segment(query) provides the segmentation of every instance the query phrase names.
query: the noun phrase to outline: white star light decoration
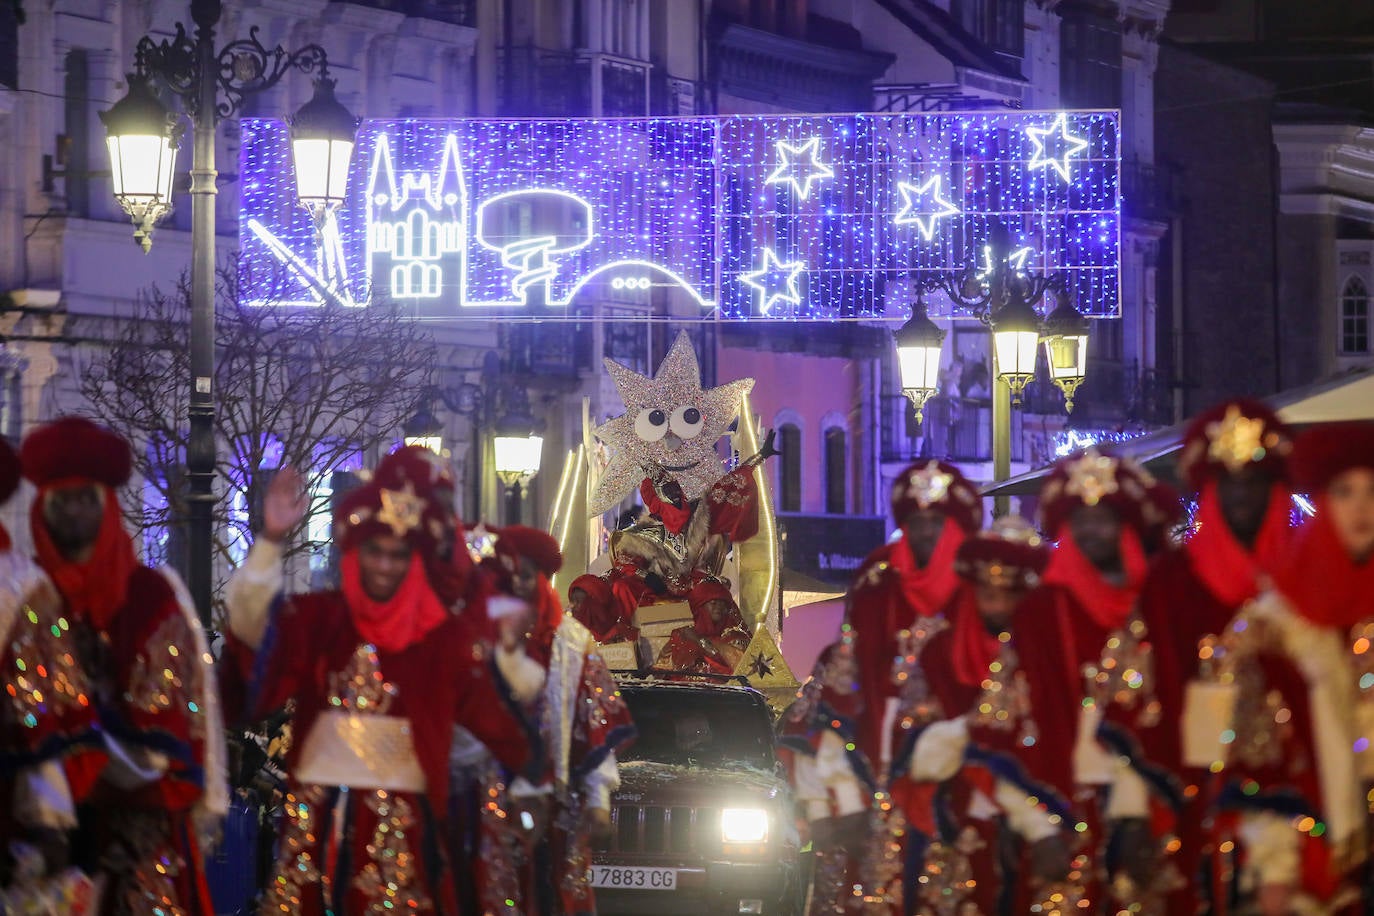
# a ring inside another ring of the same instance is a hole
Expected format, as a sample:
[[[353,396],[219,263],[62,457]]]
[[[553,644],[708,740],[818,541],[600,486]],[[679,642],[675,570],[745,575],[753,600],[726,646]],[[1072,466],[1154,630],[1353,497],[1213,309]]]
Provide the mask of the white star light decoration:
[[[931,240],[936,230],[938,218],[957,215],[963,212],[942,195],[943,176],[935,174],[919,185],[908,182],[899,182],[898,187],[903,199],[902,207],[893,219],[896,225],[915,225],[925,240]],[[919,202],[925,202],[923,207]]]
[[[759,291],[759,312],[765,316],[770,316],[777,300],[794,305],[800,304],[801,298],[798,286],[798,278],[805,269],[805,263],[798,261],[782,262],[771,248],[765,248],[762,268],[740,276],[740,281]]]
[[[803,200],[808,199],[813,182],[835,177],[833,170],[819,159],[819,137],[813,137],[800,146],[781,140],[775,143],[780,162],[766,180],[767,184],[790,184],[794,192]],[[805,163],[798,161],[803,156],[808,157]]]
[[[1070,159],[1075,155],[1084,151],[1089,145],[1088,140],[1068,134],[1067,117],[1066,113],[1060,113],[1048,128],[1026,127],[1026,135],[1036,147],[1027,168],[1032,169],[1043,169],[1049,166],[1056,170],[1065,182],[1070,181]],[[1054,155],[1049,155],[1051,145],[1055,150]]]

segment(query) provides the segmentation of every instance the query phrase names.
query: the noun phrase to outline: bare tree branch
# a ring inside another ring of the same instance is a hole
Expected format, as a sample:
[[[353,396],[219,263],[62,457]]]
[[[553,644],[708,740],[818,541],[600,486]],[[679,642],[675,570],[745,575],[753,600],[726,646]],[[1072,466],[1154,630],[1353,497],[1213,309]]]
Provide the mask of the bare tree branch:
[[[273,451],[302,471],[313,494],[327,488],[329,475],[360,453],[365,456],[389,445],[431,382],[438,356],[434,341],[422,325],[395,305],[383,302],[364,308],[287,306],[276,301],[252,305],[240,305],[238,293],[239,264],[231,264],[218,278],[216,309],[216,429],[218,445],[215,549],[223,569],[233,565],[236,549],[251,538],[252,508],[276,463]],[[171,292],[152,287],[115,324],[108,349],[85,369],[80,386],[90,414],[128,439],[134,446],[136,472],[164,505],[150,505],[141,492],[128,501],[130,522],[138,532],[175,530],[186,514],[182,470],[188,442],[190,292],[185,276]],[[322,548],[296,533],[290,542],[288,557]],[[328,512],[326,497],[317,496],[310,512]]]

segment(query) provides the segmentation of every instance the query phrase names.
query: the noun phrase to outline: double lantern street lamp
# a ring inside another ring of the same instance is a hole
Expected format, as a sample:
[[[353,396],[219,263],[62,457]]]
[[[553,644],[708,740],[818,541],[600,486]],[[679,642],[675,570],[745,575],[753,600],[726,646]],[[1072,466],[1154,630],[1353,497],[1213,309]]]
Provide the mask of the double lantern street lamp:
[[[496,422],[492,438],[494,471],[504,490],[505,503],[503,513],[505,525],[520,523],[523,492],[541,469],[543,443],[542,424],[530,416],[526,394],[518,390],[509,396],[508,412]],[[466,398],[472,404],[463,408],[463,397],[459,397],[456,404],[437,388],[431,388],[414,416],[403,427],[403,440],[406,446],[421,446],[440,455],[444,453],[444,425],[434,414],[431,404],[436,399],[457,412],[476,414],[480,408],[473,397]]]
[[[911,401],[920,421],[926,403],[938,390],[944,333],[928,316],[924,300],[925,289],[943,290],[953,304],[966,310],[989,327],[992,337],[994,389],[992,401],[993,427],[993,477],[998,484],[1010,477],[1010,412],[1013,405],[1019,405],[1025,387],[1035,375],[1038,353],[1043,343],[1050,380],[1064,393],[1067,411],[1072,412],[1075,394],[1085,378],[1088,346],[1088,322],[1070,303],[1063,277],[1014,271],[1008,263],[1009,242],[1005,228],[998,226],[987,248],[987,271],[978,271],[971,267],[956,274],[946,274],[925,280],[918,288],[912,316],[894,335],[903,392]],[[1042,323],[1034,307],[1051,290],[1057,291],[1057,306]],[[1009,508],[1007,496],[997,496],[993,508],[997,516],[1005,515]]]
[[[135,48],[135,72],[128,76],[128,94],[101,116],[107,131],[114,196],[135,224],[134,238],[147,253],[155,224],[170,211],[179,134],[178,117],[160,101],[155,87],[179,98],[193,128],[191,180],[192,228],[189,436],[186,459],[188,482],[188,584],[202,621],[209,622],[212,590],[212,520],[215,455],[213,383],[216,234],[214,201],[216,196],[215,127],[221,120],[236,115],[247,97],[271,89],[293,70],[314,75],[314,96],[292,119],[292,147],[299,199],[321,232],[332,211],[342,204],[357,121],[336,99],[324,49],[314,43],[294,52],[262,46],[253,27],[247,39],[233,41],[216,50],[214,31],[222,13],[220,0],[192,0],[193,37],[178,23],[174,37],[157,41],[145,34]]]

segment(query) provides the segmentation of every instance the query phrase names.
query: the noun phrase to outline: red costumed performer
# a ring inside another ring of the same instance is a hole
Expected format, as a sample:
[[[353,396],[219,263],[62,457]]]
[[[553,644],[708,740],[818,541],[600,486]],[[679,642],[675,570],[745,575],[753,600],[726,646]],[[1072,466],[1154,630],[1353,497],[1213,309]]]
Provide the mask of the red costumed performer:
[[[1247,876],[1257,889],[1260,912],[1362,912],[1357,868],[1367,857],[1367,805],[1361,776],[1368,777],[1368,737],[1360,715],[1370,683],[1366,630],[1374,611],[1374,424],[1345,424],[1311,430],[1296,441],[1290,463],[1296,488],[1312,496],[1317,512],[1300,530],[1274,573],[1275,589],[1263,592],[1240,613],[1223,642],[1222,675],[1234,691],[1230,741],[1225,747],[1223,807],[1240,811],[1238,830]]]
[[[538,723],[545,758],[545,782],[554,794],[549,840],[534,856],[533,893],[526,896],[525,911],[568,916],[592,916],[596,910],[591,880],[591,843],[610,834],[610,796],[620,784],[616,753],[633,739],[635,730],[627,708],[598,653],[590,630],[563,612],[550,580],[564,562],[556,541],[546,533],[521,525],[495,530],[494,557],[485,562],[501,591],[526,603],[533,613],[526,649],[530,661],[538,667],[542,688],[520,698],[530,705],[530,717]]]
[[[1181,548],[1164,551],[1151,566],[1138,602],[1148,641],[1155,646],[1153,670],[1162,684],[1184,686],[1210,675],[1221,638],[1244,605],[1257,596],[1289,545],[1291,495],[1286,464],[1292,441],[1284,423],[1261,402],[1239,399],[1220,404],[1195,418],[1184,437],[1178,470],[1198,499],[1197,529]],[[1220,879],[1199,884],[1203,855],[1215,855],[1222,840],[1204,832],[1204,822],[1217,801],[1209,759],[1195,760],[1184,753],[1186,723],[1218,735],[1227,725],[1201,701],[1205,695],[1196,688],[1190,693],[1176,688],[1157,691],[1162,713],[1157,727],[1143,732],[1135,747],[1150,765],[1178,775],[1184,790],[1176,831],[1179,842],[1176,868],[1183,883],[1168,896],[1169,912],[1196,913],[1205,890],[1216,896],[1224,893]],[[1297,763],[1311,756],[1295,748],[1282,752],[1283,741],[1299,740],[1291,730],[1282,738],[1275,727],[1259,743],[1271,741],[1278,759]],[[1259,662],[1273,674],[1269,680],[1291,682],[1297,673],[1281,658],[1271,656]],[[1231,755],[1236,760],[1260,749],[1249,736],[1243,746],[1232,744]],[[1186,714],[1188,695],[1194,696],[1193,715]],[[1251,804],[1262,805],[1264,800],[1251,796]]]
[[[894,747],[892,796],[907,818],[906,912],[974,912],[1003,916],[1031,912],[1033,903],[1046,904],[1059,893],[1059,911],[1073,911],[1083,892],[1082,864],[1073,854],[1072,768],[1064,748],[1073,742],[1065,709],[1076,701],[1064,693],[1062,679],[1042,664],[1022,665],[1022,658],[1038,653],[1037,623],[1022,611],[1022,598],[1038,581],[1049,555],[1037,534],[1022,519],[1011,517],[999,520],[990,531],[965,540],[954,562],[962,580],[943,617],[924,621],[901,637],[904,655],[896,667],[902,690]]]
[[[899,538],[873,552],[855,574],[847,618],[854,636],[864,710],[859,726],[859,739],[866,755],[884,768],[891,755],[885,741],[889,734],[889,701],[897,695],[889,676],[897,653],[897,633],[912,627],[918,619],[939,614],[953,595],[958,583],[953,560],[964,539],[982,526],[982,501],[976,489],[954,465],[933,460],[908,467],[894,482],[891,496],[892,516],[903,532]]]
[[[50,881],[70,859],[68,831],[77,827],[75,804],[62,763],[94,752],[97,709],[90,703],[89,680],[79,658],[69,652],[72,641],[64,619],[61,599],[48,576],[28,557],[12,550],[9,533],[0,525],[0,648],[0,682],[9,698],[0,704],[0,797],[11,801],[0,808],[0,890],[0,910],[7,904],[20,909],[18,897],[50,892]],[[7,501],[17,488],[22,474],[18,456],[7,443],[0,439],[0,502]],[[24,846],[37,855],[26,869]]]
[[[226,662],[249,679],[248,719],[255,719],[294,699],[294,743],[286,762],[291,776],[273,880],[266,889],[262,912],[315,914],[384,911],[445,914],[458,912],[450,869],[475,867],[475,863],[447,861],[449,757],[456,725],[464,727],[511,770],[526,766],[529,754],[524,725],[507,697],[505,672],[518,673],[518,633],[506,626],[496,657],[475,633],[474,617],[449,613],[426,575],[438,545],[456,537],[452,507],[434,499],[432,470],[406,454],[385,458],[372,479],[343,499],[335,510],[335,542],[342,551],[341,591],[282,596],[281,541],[299,525],[307,506],[299,473],[285,468],[274,478],[264,503],[264,529],[227,589],[230,632],[226,641]]]
[[[690,592],[688,598],[693,617],[693,625],[675,629],[660,654],[655,666],[661,669],[702,674],[730,675],[734,673],[750,644],[751,635],[727,583],[709,578],[699,582]]]
[[[29,631],[16,643],[32,672],[11,703],[33,702],[35,719],[57,739],[87,725],[94,709],[98,738],[87,753],[66,756],[63,772],[46,771],[59,785],[49,787],[77,802],[72,860],[87,872],[104,878],[102,912],[141,914],[157,911],[212,914],[201,853],[227,807],[223,736],[217,689],[206,639],[179,578],[168,571],[155,571],[137,562],[131,537],[124,530],[115,489],[128,482],[133,461],[129,445],[117,435],[84,419],[65,418],[34,430],[24,441],[20,456],[25,475],[39,488],[31,511],[36,558],[60,593],[64,611],[45,634]]]
[[[1022,618],[1040,621],[1046,630],[1045,651],[1034,654],[1061,677],[1064,691],[1084,702],[1061,708],[1077,721],[1049,723],[1049,713],[1041,714],[1042,726],[1077,734],[1072,750],[1079,795],[1093,799],[1087,810],[1088,838],[1097,848],[1089,894],[1095,899],[1109,890],[1120,906],[1158,907],[1164,895],[1175,891],[1183,879],[1174,861],[1160,857],[1177,852],[1177,839],[1169,836],[1183,802],[1183,787],[1170,770],[1154,765],[1141,743],[1159,732],[1163,706],[1159,695],[1183,689],[1177,683],[1163,681],[1155,670],[1155,650],[1136,611],[1147,568],[1145,541],[1166,524],[1156,481],[1135,462],[1091,449],[1058,462],[1041,491],[1040,506],[1044,534],[1058,541],[1039,587],[1027,597]],[[1022,661],[1029,670],[1037,664],[1030,655]]]
[[[886,894],[895,882],[897,855],[891,848],[893,836],[886,820],[875,811],[876,773],[855,742],[862,697],[858,690],[858,670],[852,644],[848,639],[828,646],[819,657],[812,675],[779,721],[779,753],[788,772],[799,816],[807,822],[816,860],[806,913],[810,914],[883,913],[890,902]]]

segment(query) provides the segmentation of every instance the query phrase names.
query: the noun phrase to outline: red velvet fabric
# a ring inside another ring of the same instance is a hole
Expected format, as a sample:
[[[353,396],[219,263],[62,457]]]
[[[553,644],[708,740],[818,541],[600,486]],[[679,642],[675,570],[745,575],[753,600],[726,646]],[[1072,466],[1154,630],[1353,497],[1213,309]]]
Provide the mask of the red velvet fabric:
[[[943,609],[960,584],[953,562],[967,534],[955,521],[946,518],[940,539],[927,566],[918,568],[905,535],[871,553],[854,579],[847,618],[854,636],[864,710],[860,718],[859,733],[864,752],[874,761],[880,758],[886,700],[897,692],[890,679],[897,650],[897,633],[912,626],[919,617],[935,616]]]
[[[990,664],[995,661],[1003,646],[997,635],[989,633],[979,613],[974,588],[966,587],[960,589],[953,602],[951,647],[954,676],[965,686],[978,688],[987,677]]]
[[[651,479],[645,477],[640,486],[641,498],[649,515],[660,520],[671,535],[678,535],[684,530],[691,516],[691,505],[684,499],[670,500],[659,494]]]

